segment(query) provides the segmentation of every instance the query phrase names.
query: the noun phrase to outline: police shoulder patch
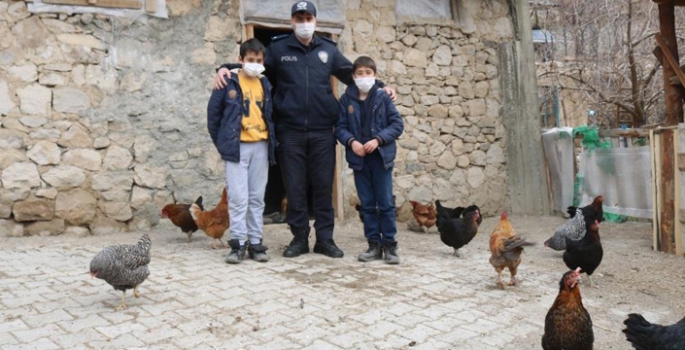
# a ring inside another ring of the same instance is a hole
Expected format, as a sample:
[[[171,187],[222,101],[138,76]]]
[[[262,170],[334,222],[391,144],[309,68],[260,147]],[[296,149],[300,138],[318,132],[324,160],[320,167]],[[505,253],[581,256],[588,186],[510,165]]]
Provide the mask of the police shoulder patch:
[[[227,96],[228,94],[228,98],[232,99],[236,98],[237,94],[237,91],[235,89],[231,89],[230,91],[229,89]]]
[[[354,114],[354,107],[352,105],[348,105],[348,113],[350,114]]]

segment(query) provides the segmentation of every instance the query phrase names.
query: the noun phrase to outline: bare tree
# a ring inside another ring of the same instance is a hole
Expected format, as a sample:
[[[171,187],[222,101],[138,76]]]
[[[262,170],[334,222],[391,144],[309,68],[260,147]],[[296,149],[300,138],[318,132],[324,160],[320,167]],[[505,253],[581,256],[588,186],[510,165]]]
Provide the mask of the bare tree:
[[[596,124],[616,127],[625,122],[637,127],[650,123],[659,123],[663,118],[663,95],[659,62],[652,53],[655,46],[654,36],[658,31],[657,8],[651,1],[621,0],[557,0],[554,15],[544,17],[549,23],[540,24],[556,33],[557,37],[563,38],[557,45],[557,52],[561,52],[559,46],[563,45],[565,54],[573,52],[573,57],[557,58],[543,67],[540,77],[563,89],[580,89],[597,115]],[[685,13],[680,9],[677,18],[685,25]]]

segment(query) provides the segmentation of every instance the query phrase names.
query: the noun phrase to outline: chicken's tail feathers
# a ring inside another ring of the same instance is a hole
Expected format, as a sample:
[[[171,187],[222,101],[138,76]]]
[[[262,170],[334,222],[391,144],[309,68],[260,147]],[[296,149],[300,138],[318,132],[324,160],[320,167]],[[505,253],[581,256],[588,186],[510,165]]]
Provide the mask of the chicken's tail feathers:
[[[222,196],[220,202],[221,203],[227,203],[227,189],[228,188],[224,187],[222,192]]]
[[[633,344],[633,347],[638,350],[643,349],[651,349],[652,345],[650,341],[651,336],[654,331],[654,325],[649,322],[640,314],[629,314],[627,319],[623,323],[627,326],[623,331],[625,334],[628,341]]]
[[[568,207],[567,208],[567,213],[569,214],[570,218],[572,218],[576,215],[577,209],[575,206],[570,206]]]
[[[190,208],[189,210],[193,220],[197,221],[198,218],[200,213],[204,211],[195,203],[193,203]]]
[[[525,239],[519,236],[515,236],[509,238],[504,241],[505,250],[508,251],[518,248],[527,246],[531,246],[535,243],[526,241]]]
[[[150,250],[151,246],[151,240],[148,234],[143,234],[140,238],[138,242],[138,246],[142,248],[143,250],[148,251]]]
[[[204,211],[203,202],[203,197],[201,196],[199,196],[194,203],[198,205],[200,209]]]

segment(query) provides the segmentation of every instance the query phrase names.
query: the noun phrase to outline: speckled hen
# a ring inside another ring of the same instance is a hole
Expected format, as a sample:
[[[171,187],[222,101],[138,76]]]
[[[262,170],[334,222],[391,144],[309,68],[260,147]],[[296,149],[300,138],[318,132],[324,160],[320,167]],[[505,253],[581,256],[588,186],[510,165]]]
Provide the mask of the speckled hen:
[[[115,309],[118,311],[127,307],[125,299],[127,289],[133,289],[135,298],[139,297],[138,287],[149,275],[148,265],[150,261],[151,240],[147,234],[143,234],[136,245],[124,245],[108,246],[98,253],[92,260],[90,264],[90,276],[105,280],[109,284],[113,286],[115,290],[119,290],[123,292],[121,304]]]

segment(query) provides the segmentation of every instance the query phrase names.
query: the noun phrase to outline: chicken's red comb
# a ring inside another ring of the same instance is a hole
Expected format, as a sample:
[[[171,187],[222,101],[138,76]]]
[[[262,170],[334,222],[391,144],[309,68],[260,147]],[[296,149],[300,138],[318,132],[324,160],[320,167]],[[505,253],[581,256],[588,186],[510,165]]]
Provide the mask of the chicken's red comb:
[[[508,214],[507,211],[504,211],[502,214],[501,219],[506,219],[508,218]]]

